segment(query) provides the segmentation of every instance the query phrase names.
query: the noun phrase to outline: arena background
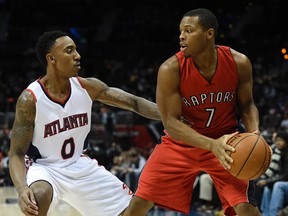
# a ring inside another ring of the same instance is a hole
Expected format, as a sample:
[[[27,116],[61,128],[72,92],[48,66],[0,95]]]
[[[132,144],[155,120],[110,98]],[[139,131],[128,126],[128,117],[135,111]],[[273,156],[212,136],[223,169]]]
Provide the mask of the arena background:
[[[284,57],[285,51],[281,52],[282,47],[288,49],[287,7],[283,0],[265,1],[256,0],[228,1],[189,0],[170,1],[156,0],[121,1],[111,0],[107,1],[85,0],[49,0],[45,1],[33,0],[0,0],[0,80],[0,123],[1,127],[6,121],[12,128],[13,116],[16,100],[23,89],[33,80],[44,74],[43,69],[37,61],[34,50],[36,39],[46,30],[59,29],[69,32],[78,45],[78,49],[82,57],[82,69],[79,75],[97,77],[111,86],[116,86],[155,102],[155,92],[157,69],[162,62],[179,50],[179,22],[183,13],[191,9],[199,7],[205,7],[212,10],[217,16],[219,21],[219,31],[216,43],[230,46],[235,49],[246,54],[253,64],[255,101],[259,109],[261,121],[261,129],[267,131],[268,137],[272,130],[278,129],[287,109],[287,61]],[[132,124],[145,124],[149,121],[133,114],[126,118],[122,113],[121,120],[127,119]],[[95,113],[99,112],[99,106],[95,104]],[[98,123],[96,117],[94,123]],[[162,127],[157,127],[160,131]]]

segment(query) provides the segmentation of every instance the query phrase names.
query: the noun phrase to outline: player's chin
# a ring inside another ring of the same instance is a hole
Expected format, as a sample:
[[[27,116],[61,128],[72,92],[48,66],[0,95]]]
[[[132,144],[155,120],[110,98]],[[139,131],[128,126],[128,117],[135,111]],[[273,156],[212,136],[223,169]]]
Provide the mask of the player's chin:
[[[185,58],[190,58],[191,56],[189,53],[185,52],[183,52]]]
[[[78,73],[74,73],[70,76],[73,77],[77,77],[78,75]]]
[[[78,76],[80,69],[81,68],[76,67],[78,68],[74,68],[72,75],[72,76],[76,77],[74,76]]]

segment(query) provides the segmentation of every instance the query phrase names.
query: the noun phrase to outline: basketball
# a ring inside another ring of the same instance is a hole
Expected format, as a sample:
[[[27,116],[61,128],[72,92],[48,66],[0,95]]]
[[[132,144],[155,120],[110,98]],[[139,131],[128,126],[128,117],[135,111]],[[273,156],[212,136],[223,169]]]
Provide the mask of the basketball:
[[[271,161],[272,151],[269,145],[262,136],[252,133],[241,133],[236,135],[229,139],[227,143],[235,148],[235,152],[232,152],[229,156],[233,158],[233,162],[234,163],[230,164],[231,168],[232,169],[228,170],[231,174],[237,178],[247,180],[252,180],[257,178],[261,176],[268,168]]]

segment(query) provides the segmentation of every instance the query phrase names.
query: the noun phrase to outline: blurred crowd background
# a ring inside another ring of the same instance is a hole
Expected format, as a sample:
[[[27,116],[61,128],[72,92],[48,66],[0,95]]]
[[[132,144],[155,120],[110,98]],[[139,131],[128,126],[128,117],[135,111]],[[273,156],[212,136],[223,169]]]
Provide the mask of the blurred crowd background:
[[[43,75],[45,71],[37,60],[34,49],[37,39],[44,31],[60,29],[68,32],[75,41],[79,52],[82,57],[81,63],[82,69],[79,75],[85,77],[92,76],[100,79],[109,85],[121,88],[136,95],[155,101],[155,92],[158,68],[161,63],[179,50],[179,24],[183,14],[189,10],[200,7],[204,7],[213,11],[219,19],[219,31],[216,40],[217,44],[226,45],[247,55],[252,62],[254,73],[254,98],[260,114],[260,122],[262,135],[266,137],[267,141],[271,141],[272,134],[278,130],[288,130],[288,102],[287,98],[288,66],[288,60],[286,49],[288,49],[287,4],[284,0],[265,1],[259,0],[226,1],[190,0],[167,1],[161,0],[118,1],[114,0],[101,1],[95,0],[0,0],[0,148],[0,158],[2,169],[7,167],[9,146],[10,142],[9,138],[14,118],[15,105],[18,97],[28,84]],[[126,173],[133,172],[127,168],[139,168],[142,163],[135,163],[135,157],[142,156],[146,159],[157,142],[163,129],[161,122],[150,121],[132,113],[95,103],[93,110],[93,122],[90,135],[87,140],[88,147],[87,151],[101,163],[125,181],[135,182],[134,178],[127,179],[116,167],[126,158],[129,162],[123,165]],[[12,184],[7,180],[0,180],[0,184]]]
[[[287,117],[287,106],[286,101],[288,60],[284,58],[285,51],[281,52],[282,48],[288,49],[287,11],[287,7],[284,0],[265,1],[255,0],[232,1],[184,0],[175,1],[153,0],[126,1],[66,0],[49,0],[45,1],[29,0],[0,0],[0,105],[0,112],[14,112],[16,99],[24,88],[33,80],[44,74],[44,70],[37,61],[34,50],[37,38],[46,30],[59,29],[69,32],[78,45],[78,49],[82,57],[82,67],[81,76],[92,76],[97,77],[111,86],[116,86],[135,94],[154,101],[157,72],[159,64],[179,50],[179,23],[182,15],[188,10],[199,7],[205,7],[212,10],[218,17],[219,23],[218,44],[228,45],[237,50],[244,53],[251,59],[254,69],[254,85],[255,99],[260,112],[262,130],[272,130],[280,126],[280,121]],[[10,127],[12,122],[8,122]]]

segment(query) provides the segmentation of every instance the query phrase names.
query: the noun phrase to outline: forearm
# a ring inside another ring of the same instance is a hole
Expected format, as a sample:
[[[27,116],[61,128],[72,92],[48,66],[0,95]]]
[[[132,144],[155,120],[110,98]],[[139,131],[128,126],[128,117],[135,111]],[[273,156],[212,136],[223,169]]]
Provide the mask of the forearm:
[[[161,120],[160,114],[157,107],[156,103],[150,101],[144,98],[133,95],[122,90],[117,88],[113,88],[106,86],[104,86],[101,92],[101,94],[97,95],[96,99],[101,102],[111,106],[115,106],[116,107],[134,112],[146,118],[156,120]]]
[[[257,107],[254,104],[250,106],[247,109],[243,110],[242,109],[241,118],[248,132],[252,132],[254,130],[259,130],[259,115]]]
[[[155,103],[143,98],[138,98],[137,102],[135,104],[134,109],[133,111],[142,116],[150,119],[157,120],[161,120],[161,117],[157,106],[156,103]]]
[[[213,145],[214,141],[213,139],[203,135],[199,133],[193,129],[191,127],[180,120],[171,118],[164,124],[166,130],[171,138],[177,141],[180,141],[192,146],[208,150],[211,150],[211,145]]]
[[[24,157],[20,157],[15,155],[9,157],[9,171],[14,185],[17,192],[19,193],[20,189],[25,186],[27,186],[26,179],[25,181],[26,173],[26,168],[24,162]]]

